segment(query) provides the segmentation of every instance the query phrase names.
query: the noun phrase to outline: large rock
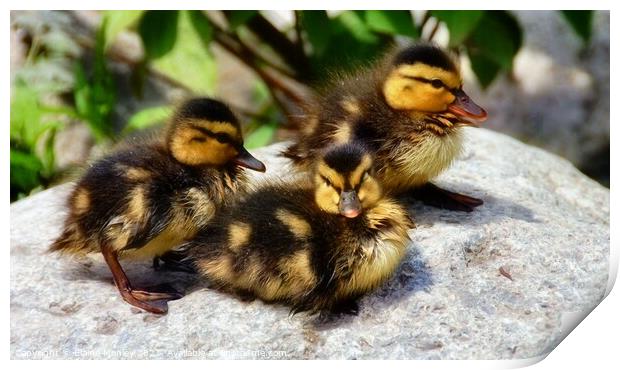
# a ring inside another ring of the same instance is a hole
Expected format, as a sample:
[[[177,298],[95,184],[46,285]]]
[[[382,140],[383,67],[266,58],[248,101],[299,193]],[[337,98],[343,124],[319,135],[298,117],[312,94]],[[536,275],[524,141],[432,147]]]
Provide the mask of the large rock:
[[[155,272],[148,262],[126,265],[136,285],[151,285],[170,280],[178,289],[189,287],[188,296],[170,303],[170,312],[162,317],[136,310],[122,301],[100,256],[74,261],[44,252],[59,233],[65,213],[64,203],[70,185],[53,188],[11,205],[11,358],[251,358],[442,359],[525,359],[545,355],[570,331],[573,324],[592,310],[604,297],[608,280],[609,262],[609,191],[576,170],[569,162],[500,134],[474,129],[467,132],[467,147],[461,159],[436,181],[443,187],[483,198],[486,204],[469,214],[436,209],[411,202],[410,209],[417,223],[405,261],[388,284],[361,300],[360,316],[338,318],[322,323],[304,314],[289,316],[288,308],[255,301],[247,304],[228,295],[207,289],[204,281],[193,284],[191,275]],[[271,174],[288,172],[282,160],[273,157],[281,146],[276,145],[254,153],[268,164]]]

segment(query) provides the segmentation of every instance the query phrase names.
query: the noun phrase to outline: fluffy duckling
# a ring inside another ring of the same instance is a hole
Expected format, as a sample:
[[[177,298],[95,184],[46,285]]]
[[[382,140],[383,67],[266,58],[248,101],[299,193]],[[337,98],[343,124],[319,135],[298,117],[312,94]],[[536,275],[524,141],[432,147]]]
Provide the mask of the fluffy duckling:
[[[418,44],[390,53],[375,67],[350,77],[337,80],[308,111],[313,112],[303,119],[301,132],[296,142],[282,153],[303,169],[308,169],[326,146],[353,140],[362,141],[371,149],[375,157],[378,178],[386,192],[393,194],[414,190],[414,195],[429,204],[455,210],[470,211],[484,202],[478,199],[440,189],[429,182],[449,166],[462,150],[462,128],[476,126],[487,118],[486,111],[473,102],[462,89],[462,80],[458,64],[440,48],[425,44]]]
[[[380,185],[374,175],[372,156],[365,148],[352,142],[332,148],[318,159],[312,179],[297,183],[271,183],[251,192],[220,213],[185,246],[198,272],[214,282],[216,287],[237,293],[244,297],[256,297],[269,302],[282,302],[292,306],[293,311],[357,313],[356,299],[379,286],[392,275],[403,257],[409,237],[408,230],[414,226],[406,209],[391,199],[383,196]]]
[[[247,181],[242,167],[260,171],[266,170],[263,163],[254,158],[244,147],[239,123],[229,108],[219,101],[206,98],[196,98],[185,102],[176,112],[167,129],[165,137],[139,143],[128,143],[127,147],[93,163],[76,185],[68,200],[69,213],[63,234],[51,245],[50,250],[71,254],[101,252],[112,273],[114,281],[125,301],[132,305],[153,313],[165,313],[168,307],[155,305],[149,301],[178,299],[181,295],[134,290],[119,262],[119,258],[153,258],[170,250],[192,236],[211,219],[218,207],[230,202],[234,195],[245,188]]]

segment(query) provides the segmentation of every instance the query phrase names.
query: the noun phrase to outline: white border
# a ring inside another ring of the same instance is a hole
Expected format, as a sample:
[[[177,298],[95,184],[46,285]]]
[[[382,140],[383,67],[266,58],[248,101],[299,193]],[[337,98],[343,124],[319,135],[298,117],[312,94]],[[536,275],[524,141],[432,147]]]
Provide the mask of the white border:
[[[535,365],[536,369],[566,369],[590,367],[594,369],[605,369],[618,367],[618,337],[620,306],[620,295],[615,288],[611,293],[545,360]],[[4,36],[1,41],[5,50],[9,50],[9,9],[147,9],[151,8],[172,9],[224,8],[231,9],[253,9],[257,7],[264,9],[329,9],[335,5],[333,1],[298,1],[293,4],[289,1],[263,1],[254,3],[247,1],[210,2],[181,0],[162,2],[109,0],[105,1],[28,1],[5,2],[7,9],[2,18]],[[586,2],[547,1],[543,3],[530,0],[514,1],[467,1],[416,1],[412,2],[394,1],[355,1],[348,0],[337,3],[339,9],[401,9],[413,7],[420,9],[489,9],[546,9],[611,9],[611,39],[615,40],[615,5],[612,1],[590,0]],[[376,363],[368,361],[353,363],[349,362],[334,364],[338,366],[372,367],[383,366],[430,368],[486,369],[493,368],[513,368],[534,363],[526,361],[438,361],[430,362],[418,361],[414,364],[407,362]],[[615,215],[618,208],[618,199],[612,191],[611,198],[611,266],[608,293],[615,281],[618,265],[618,233],[613,226],[618,226]],[[9,135],[9,119],[10,85],[8,54],[4,59],[2,111],[5,117],[3,133],[5,145]],[[7,278],[3,280],[4,292],[3,298],[4,326],[7,340],[4,355],[5,360],[9,358],[9,279],[9,258],[2,260]],[[7,175],[1,185],[3,194],[9,193],[9,146],[3,146],[0,173]],[[7,254],[9,247],[9,203],[7,200],[1,216],[6,233],[3,237]],[[292,366],[283,362],[253,362],[252,364],[240,363],[241,366],[264,367]],[[183,367],[230,366],[219,362],[205,363],[185,361]],[[17,368],[36,366],[50,366],[49,362],[13,362],[11,366]],[[84,363],[72,361],[56,362],[64,368],[83,367]],[[611,69],[611,102],[617,87],[617,76]],[[87,366],[97,368],[108,368],[110,363],[99,361],[90,361]],[[617,171],[612,165],[610,183],[617,184],[619,180]],[[616,48],[612,41],[611,50],[611,65],[616,65]],[[617,164],[618,154],[617,147],[611,147],[612,162]],[[314,362],[297,362],[293,366],[316,367]],[[157,362],[146,365],[167,367],[173,364],[167,362]],[[616,123],[616,110],[612,104],[610,121]],[[610,125],[612,141],[617,135],[614,123]],[[114,363],[114,366],[136,366],[136,364]]]

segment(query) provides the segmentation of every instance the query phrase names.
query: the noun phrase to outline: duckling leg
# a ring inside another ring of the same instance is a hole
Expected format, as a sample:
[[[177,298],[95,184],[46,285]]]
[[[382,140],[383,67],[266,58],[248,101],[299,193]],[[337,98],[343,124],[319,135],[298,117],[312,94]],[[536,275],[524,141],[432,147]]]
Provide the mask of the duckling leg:
[[[461,194],[442,189],[431,183],[427,183],[421,187],[412,190],[412,194],[415,198],[421,201],[425,204],[439,208],[457,211],[472,212],[476,206],[477,207],[483,204],[482,200]]]
[[[164,307],[159,307],[148,303],[145,301],[156,300],[167,300],[178,299],[178,293],[177,295],[166,293],[155,293],[140,291],[134,291],[127,277],[118,260],[118,256],[116,252],[104,247],[102,250],[102,254],[112,273],[114,281],[121,295],[126,302],[134,306],[152,313],[163,314],[167,312],[167,306],[165,303]]]

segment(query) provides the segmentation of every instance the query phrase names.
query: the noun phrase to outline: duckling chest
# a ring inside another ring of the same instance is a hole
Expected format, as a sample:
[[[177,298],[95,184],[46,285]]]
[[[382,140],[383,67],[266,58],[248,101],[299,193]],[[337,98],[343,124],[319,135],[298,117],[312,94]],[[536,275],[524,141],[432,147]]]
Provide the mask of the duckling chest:
[[[353,257],[346,263],[347,267],[350,271],[350,278],[345,280],[338,289],[340,296],[348,296],[367,292],[376,288],[390,277],[394,272],[400,263],[404,255],[405,248],[400,243],[387,240],[376,240],[363,246],[358,251],[357,256]]]
[[[451,165],[461,152],[462,148],[462,135],[458,130],[447,135],[440,136],[432,134],[428,134],[422,137],[413,137],[409,140],[405,139],[392,147],[386,149],[387,154],[385,163],[379,174],[386,189],[394,193],[402,192],[411,188],[422,185],[437,176]]]

